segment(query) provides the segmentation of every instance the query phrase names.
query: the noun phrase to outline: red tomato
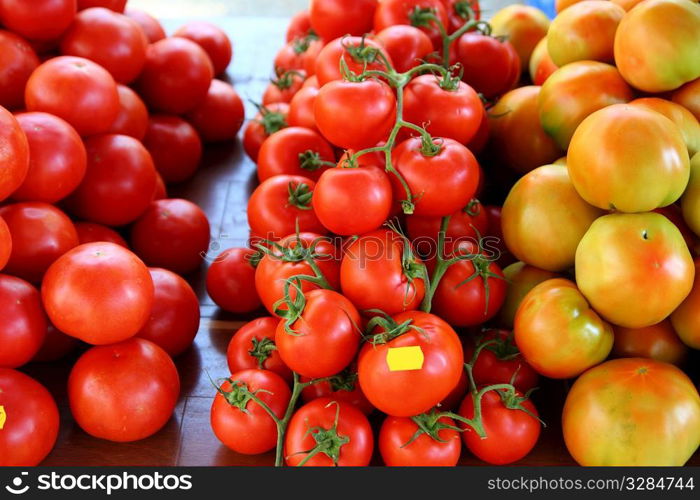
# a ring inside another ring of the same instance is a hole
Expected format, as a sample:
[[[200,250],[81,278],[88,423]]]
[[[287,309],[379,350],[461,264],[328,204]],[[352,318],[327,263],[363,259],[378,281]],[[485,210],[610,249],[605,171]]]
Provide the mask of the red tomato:
[[[481,399],[482,422],[486,437],[482,438],[470,427],[466,427],[462,437],[468,449],[480,459],[490,464],[503,465],[518,461],[526,456],[536,444],[540,433],[540,424],[536,408],[529,399],[524,399],[521,393],[491,390],[486,392]],[[474,403],[473,394],[468,394],[459,409],[459,414],[468,419],[474,419]],[[516,403],[526,410],[511,408]],[[464,424],[459,425],[464,428]]]
[[[359,383],[364,393],[372,404],[389,415],[400,417],[408,417],[428,411],[446,397],[458,383],[463,370],[463,350],[458,336],[448,324],[434,315],[417,311],[408,311],[394,316],[389,323],[393,328],[390,332],[382,326],[372,331],[373,336],[361,349],[358,360]],[[418,350],[422,355],[421,362],[412,368],[397,367],[392,370],[389,359],[393,350],[408,347]]]
[[[364,234],[347,247],[341,265],[341,285],[343,293],[361,310],[378,309],[390,315],[418,308],[424,296],[425,291],[424,276],[424,266],[421,260],[414,255],[409,242],[393,231],[383,229]]]
[[[72,414],[79,426],[86,432],[95,437],[117,442],[132,442],[149,437],[161,429],[171,417],[180,392],[180,380],[175,364],[165,351],[150,341],[138,337],[114,344],[94,347],[84,353],[78,360],[71,371],[68,382],[68,396]],[[121,383],[109,383],[115,379]]]
[[[148,39],[149,43],[154,43],[165,38],[166,34],[158,20],[146,12],[136,9],[130,9],[125,10],[125,15],[135,20],[142,28]]]
[[[44,341],[48,326],[47,318],[42,306],[40,295],[37,289],[29,283],[17,277],[0,274],[0,309],[4,312],[0,318],[0,342],[3,347],[0,353],[0,368],[17,368],[29,362],[34,357],[41,347]]]
[[[53,325],[49,323],[44,340],[41,347],[32,359],[32,362],[52,362],[63,358],[75,350],[80,345],[80,341],[73,337],[66,335],[58,330]]]
[[[457,61],[462,64],[464,71],[462,79],[485,97],[490,99],[506,92],[515,86],[520,75],[520,60],[513,46],[507,41],[503,41],[498,38],[484,35],[476,32],[467,32],[457,40]]]
[[[154,286],[154,299],[150,318],[136,336],[149,340],[157,345],[173,357],[180,355],[191,346],[198,331],[200,322],[200,312],[198,299],[191,287],[183,278],[167,270],[158,268],[149,269]]]
[[[143,141],[148,125],[148,111],[144,103],[138,95],[129,87],[122,85],[118,85],[117,88],[119,96],[120,108],[118,115],[112,124],[108,132],[114,134],[127,135]]]
[[[469,389],[469,381],[465,370],[463,370],[458,382],[452,390],[437,406],[441,411],[449,411],[456,410],[467,393]],[[465,356],[465,361],[469,361],[468,360]]]
[[[106,242],[99,242],[80,245],[57,259],[47,271],[42,284],[42,297],[45,308],[53,324],[63,332],[92,344],[109,344],[127,339],[137,333],[147,321],[152,309],[154,290],[153,283],[147,268],[132,252],[118,245]],[[96,288],[95,283],[102,284]]]
[[[268,370],[275,373],[288,382],[292,382],[292,372],[282,361],[274,340],[277,327],[281,319],[274,317],[262,317],[249,322],[244,325],[232,336],[227,349],[227,362],[229,369],[233,373],[243,370],[252,369]]]
[[[289,104],[289,113],[288,117],[289,125],[299,127],[304,127],[316,131],[317,129],[314,114],[314,103],[319,91],[318,86],[308,85],[310,86],[303,86],[292,98]]]
[[[40,64],[39,58],[30,44],[20,37],[9,31],[0,30],[0,105],[10,109],[18,109],[24,107],[24,88],[31,74]]]
[[[350,235],[363,234],[377,229],[389,216],[392,206],[392,187],[391,182],[384,170],[373,166],[350,168],[344,168],[341,163],[340,167],[329,169],[323,173],[317,183],[312,201],[314,209],[321,223],[331,232],[341,235]]]
[[[53,397],[43,386],[23,373],[10,369],[0,368],[0,404],[4,409],[6,417],[0,437],[0,466],[16,466],[29,467],[39,465],[52,449],[56,441],[59,427],[59,413]]]
[[[61,56],[49,60],[37,68],[28,80],[25,92],[26,109],[30,111],[43,111],[62,118],[72,125],[78,133],[84,136],[102,133],[109,129],[119,113],[120,105],[116,83],[111,75],[103,68],[90,60],[79,57]]]
[[[181,182],[192,177],[197,169],[202,155],[202,143],[194,127],[181,118],[173,115],[152,115],[149,119],[146,134],[143,140],[143,144],[150,153],[157,171],[161,174],[165,182]]]
[[[265,90],[262,97],[263,106],[269,104],[276,102],[284,102],[289,103],[293,97],[302,86],[305,80],[306,76],[303,71],[282,71],[277,78],[270,81]]]
[[[214,75],[212,63],[206,52],[196,42],[180,37],[171,37],[156,42],[148,47],[145,65],[136,83],[139,93],[150,107],[157,111],[174,114],[181,114],[192,110],[205,100],[209,86]]]
[[[466,147],[452,139],[446,138],[437,138],[429,145],[425,145],[422,137],[415,137],[407,140],[397,146],[394,152],[394,166],[403,177],[412,193],[415,206],[414,214],[429,216],[445,216],[464,208],[475,195],[479,184],[480,175],[479,166],[475,157]],[[394,187],[394,196],[397,201],[406,199],[405,189],[396,176],[391,176]]]
[[[80,12],[62,38],[60,48],[62,54],[82,57],[94,61],[110,72],[117,82],[127,84],[133,81],[140,73],[145,63],[148,43],[146,36],[138,23],[134,20],[105,8],[98,7],[88,9]]]
[[[180,274],[188,273],[198,268],[209,246],[210,228],[207,217],[203,210],[190,201],[182,199],[165,199],[152,202],[150,206],[131,228],[131,240],[133,249],[149,266],[162,267]]]
[[[40,282],[47,268],[59,257],[79,244],[77,233],[71,220],[59,209],[51,205],[41,202],[24,202],[3,206],[0,210],[0,214],[7,224],[12,238],[12,252],[5,268],[6,272],[35,283]]]
[[[29,165],[29,147],[27,138],[15,117],[4,108],[0,107],[0,165],[2,165],[2,169],[0,169],[0,201],[5,199],[20,187],[28,173]]]
[[[449,25],[449,19],[447,11],[441,0],[382,0],[379,4],[375,13],[374,22],[374,27],[377,32],[381,31],[389,26],[396,25],[414,25],[414,18],[416,9],[430,9],[432,12],[440,21],[446,29]],[[422,25],[418,27],[429,36],[435,49],[442,50],[442,39],[438,27],[434,21],[430,21],[424,26]]]
[[[26,135],[29,144],[30,160],[29,170],[22,184],[12,195],[15,200],[42,201],[53,204],[69,195],[81,182],[85,174],[87,163],[86,151],[81,139],[73,127],[63,120],[50,114],[38,112],[19,113],[15,118]]]
[[[276,175],[287,175],[304,176],[316,181],[328,167],[335,164],[335,154],[332,147],[318,132],[302,127],[287,127],[269,136],[263,143],[259,151],[257,162],[258,179],[262,182]]]
[[[288,42],[305,37],[310,34],[312,30],[310,22],[310,14],[308,10],[304,10],[298,12],[291,17],[285,36],[285,40]]]
[[[290,466],[368,466],[375,446],[372,430],[366,416],[351,404],[326,398],[320,398],[306,404],[295,413],[290,421],[285,440],[284,452],[286,464]]]
[[[388,85],[378,80],[369,79],[361,82],[353,82],[337,80],[322,86],[314,104],[314,115],[317,126],[326,139],[338,147],[358,150],[371,147],[386,139],[395,123],[396,101],[393,92]]]
[[[78,10],[81,11],[88,8],[97,7],[103,7],[119,13],[123,13],[127,0],[78,0]]]
[[[247,248],[230,248],[219,254],[209,267],[206,277],[206,286],[208,294],[217,305],[223,309],[236,313],[244,313],[254,311],[262,305],[255,289],[255,266],[250,260],[257,252]]]
[[[274,67],[276,72],[290,71],[295,70],[303,70],[309,77],[315,73],[315,62],[320,52],[323,47],[323,43],[314,36],[309,36],[289,42],[280,49],[276,55],[274,61]]]
[[[130,136],[106,134],[92,137],[85,141],[88,158],[88,169],[83,181],[67,200],[67,206],[72,214],[86,220],[112,226],[125,225],[135,220],[148,208],[154,193],[156,181],[156,171],[150,154],[140,142]]]
[[[243,146],[246,154],[256,163],[260,147],[268,136],[288,126],[287,119],[289,111],[289,104],[285,103],[274,103],[266,107],[264,106],[259,106],[259,113],[249,122],[244,131],[243,138]]]
[[[379,434],[379,450],[386,466],[453,466],[457,465],[461,452],[461,440],[454,421],[446,416],[438,418],[427,414],[411,418],[387,416],[382,425]],[[431,436],[418,426],[414,419],[421,419],[421,423],[426,423],[434,428],[435,437]]]
[[[248,396],[245,396],[246,392],[253,393],[272,410],[276,417],[281,419],[285,414],[291,395],[289,388],[284,380],[277,374],[267,370],[250,369],[234,373],[220,387],[211,407],[211,426],[218,439],[229,448],[239,453],[252,455],[266,452],[274,448],[277,440],[277,426],[266,410]]]
[[[167,192],[166,188],[165,183],[161,175],[156,171],[156,184],[154,190],[152,201],[156,201],[158,200],[167,198]]]
[[[79,244],[81,244],[96,242],[110,242],[128,249],[128,244],[121,235],[114,230],[108,227],[99,224],[87,222],[76,222],[74,225],[78,236]]]
[[[450,34],[462,27],[467,21],[480,19],[481,10],[480,5],[478,0],[442,0],[450,18],[448,31]]]
[[[12,243],[10,231],[4,219],[0,215],[0,270],[2,270],[5,266],[9,260],[11,253],[12,247]]]
[[[386,67],[380,53],[391,62],[387,53],[379,43],[371,39],[355,36],[346,37],[344,36],[333,40],[323,47],[315,61],[315,72],[320,88],[327,83],[336,80],[343,80],[344,76],[341,70],[341,58],[346,64],[349,71],[357,75],[361,74],[365,69],[385,71]]]
[[[372,31],[373,19],[378,0],[311,0],[309,8],[310,23],[313,30],[326,42],[347,34],[360,36]]]
[[[429,37],[422,31],[414,26],[402,25],[393,25],[387,27],[376,34],[376,40],[381,44],[386,52],[389,56],[395,70],[399,72],[405,72],[421,63],[421,61],[426,59],[429,54],[433,52],[433,46]]]
[[[72,22],[77,12],[77,5],[76,0],[34,0],[30,2],[23,0],[0,0],[0,23],[17,34],[26,38],[39,41],[51,41],[60,37]]]
[[[210,23],[202,21],[191,21],[178,29],[172,36],[186,38],[196,43],[202,47],[209,57],[213,65],[214,75],[219,75],[224,73],[232,58],[232,48],[230,40],[224,31],[220,28]]]
[[[445,235],[445,249],[453,248],[458,241],[476,241],[477,235],[484,236],[488,231],[488,217],[485,207],[476,199],[472,199],[464,208],[451,215]],[[406,226],[407,232],[413,244],[421,255],[429,255],[434,257],[437,252],[437,244],[438,236],[441,226],[442,217],[410,215],[406,217]]]
[[[206,96],[204,100],[185,116],[198,132],[202,140],[206,142],[213,142],[234,140],[244,121],[245,113],[243,102],[231,84],[214,79],[211,83]]]
[[[357,381],[358,376],[356,366],[351,365],[338,374],[331,377],[330,380],[317,382],[303,389],[301,395],[304,402],[309,402],[319,398],[328,398],[332,400],[349,403],[356,407],[366,415],[372,414],[374,407],[364,395]],[[301,377],[301,382],[306,383],[312,380],[306,377]]]
[[[325,233],[325,229],[318,220],[311,206],[311,199],[315,185],[313,181],[305,177],[292,175],[277,175],[266,180],[259,185],[252,194],[248,203],[248,221],[253,233],[266,239],[275,240],[294,233],[297,229],[302,232]]]

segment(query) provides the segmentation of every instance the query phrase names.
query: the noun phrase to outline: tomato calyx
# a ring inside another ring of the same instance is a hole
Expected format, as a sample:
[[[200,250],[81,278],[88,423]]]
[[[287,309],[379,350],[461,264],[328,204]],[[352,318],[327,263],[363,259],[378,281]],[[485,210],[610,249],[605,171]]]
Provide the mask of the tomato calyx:
[[[490,291],[489,279],[496,279],[505,280],[505,277],[491,271],[490,267],[495,261],[482,253],[471,254],[473,253],[461,254],[458,248],[457,255],[451,260],[458,259],[462,255],[466,255],[465,258],[471,261],[474,269],[474,272],[455,286],[455,289],[467,284],[477,278],[480,278],[484,284],[484,303],[485,301],[484,315],[488,315]],[[481,248],[481,238],[479,241],[479,248]]]
[[[536,415],[522,405],[522,403],[530,399],[530,396],[537,388],[530,389],[525,395],[519,395],[515,388],[511,384],[511,387],[507,389],[500,389],[496,390],[505,408],[512,410],[519,410],[524,412],[531,417],[539,421],[542,426],[546,428],[546,424]]]
[[[271,394],[271,392],[264,389],[259,389],[253,392],[249,390],[249,389],[245,382],[233,380],[229,378],[224,380],[229,383],[231,387],[231,391],[226,391],[219,385],[214,384],[218,393],[222,395],[229,405],[245,413],[249,413],[247,406],[250,401],[253,400],[259,404],[262,403],[257,396],[258,394],[263,393]]]
[[[515,359],[521,354],[514,342],[514,337],[512,331],[507,335],[497,335],[494,337],[487,340],[483,340],[483,335],[477,344],[477,348],[483,345],[482,349],[487,349],[493,353],[498,360],[507,361]],[[488,333],[487,329],[484,333]]]
[[[310,427],[305,434],[305,436],[312,436],[316,444],[313,448],[295,453],[289,456],[307,454],[296,466],[303,466],[316,455],[323,454],[332,460],[334,466],[338,466],[342,446],[350,442],[350,437],[339,435],[337,427],[339,419],[340,405],[335,401],[331,401],[326,407],[327,409],[331,405],[336,405],[336,413],[334,422],[330,430],[320,426],[314,427]]]
[[[336,164],[328,161],[322,160],[320,155],[318,152],[311,150],[307,150],[298,154],[299,163],[301,169],[313,172],[319,169],[324,166],[334,167]]]
[[[373,345],[381,345],[386,344],[392,340],[412,330],[424,334],[424,330],[412,324],[414,322],[410,319],[398,324],[394,319],[382,311],[377,309],[373,309],[366,312],[378,314],[368,321],[364,338]],[[372,333],[377,328],[381,328],[383,331],[379,333]]]
[[[433,24],[439,21],[436,16],[436,9],[432,7],[423,7],[417,6],[408,14],[409,20],[411,25],[415,27],[429,27]]]
[[[289,89],[293,86],[295,76],[303,79],[305,78],[305,74],[299,71],[294,70],[284,71],[286,70],[277,69],[275,73],[279,76],[275,79],[271,79],[270,82],[281,91]]]
[[[288,124],[283,114],[272,110],[265,106],[251,101],[262,117],[257,121],[263,128],[267,136],[271,135],[276,132],[288,126]]]
[[[276,345],[272,339],[268,337],[264,337],[260,340],[253,336],[252,341],[252,349],[248,350],[249,355],[257,360],[258,369],[263,369],[265,361],[270,357],[271,353],[277,349]]]
[[[289,193],[288,201],[289,205],[293,206],[301,210],[312,210],[311,201],[313,193],[307,184],[303,182],[296,183],[291,181],[288,185],[288,195]]]
[[[349,368],[345,368],[342,372],[330,377],[329,382],[333,392],[343,391],[352,392],[356,386],[358,378],[358,373],[353,371]]]
[[[439,412],[434,409],[431,411],[411,417],[411,420],[419,427],[411,438],[400,447],[405,448],[411,444],[423,434],[425,434],[435,441],[442,443],[448,442],[439,436],[439,431],[446,429],[462,432],[461,428],[439,421],[444,417],[451,417],[452,414],[448,412]]]
[[[475,217],[481,214],[481,204],[479,200],[474,197],[462,210],[463,212],[471,217]]]
[[[475,12],[472,6],[472,2],[467,0],[456,2],[453,6],[454,11],[458,16],[466,21],[471,20],[475,18]]]
[[[424,263],[418,259],[414,252],[410,241],[394,221],[388,221],[386,225],[394,234],[398,235],[402,242],[402,251],[401,262],[403,274],[406,278],[406,288],[404,298],[404,305],[410,304],[411,299],[409,296],[411,292],[411,287],[415,279],[423,279],[427,285],[428,281],[428,272]]]
[[[343,49],[356,63],[362,63],[366,66],[375,62],[378,58],[383,59],[380,55],[380,49],[365,44],[366,35],[363,35],[359,45],[349,45],[345,43],[345,38],[340,42]]]
[[[311,31],[305,36],[297,39],[293,41],[292,47],[295,54],[298,55],[304,54],[309,48],[311,43],[319,39],[315,32]]]
[[[434,157],[439,155],[443,149],[442,143],[442,139],[438,138],[434,139],[429,135],[421,135],[421,145],[420,152],[422,156],[427,157]]]

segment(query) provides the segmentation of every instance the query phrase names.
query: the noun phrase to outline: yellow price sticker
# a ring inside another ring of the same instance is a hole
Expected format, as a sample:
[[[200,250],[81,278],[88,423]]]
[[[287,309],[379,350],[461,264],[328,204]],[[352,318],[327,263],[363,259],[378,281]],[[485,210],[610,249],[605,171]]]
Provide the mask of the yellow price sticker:
[[[420,346],[405,346],[407,347],[388,348],[386,359],[386,361],[390,371],[400,371],[419,370],[422,368],[424,361],[424,355]]]
[[[0,405],[0,429],[1,431],[4,427],[6,420],[7,417],[6,412],[4,408],[4,406]]]

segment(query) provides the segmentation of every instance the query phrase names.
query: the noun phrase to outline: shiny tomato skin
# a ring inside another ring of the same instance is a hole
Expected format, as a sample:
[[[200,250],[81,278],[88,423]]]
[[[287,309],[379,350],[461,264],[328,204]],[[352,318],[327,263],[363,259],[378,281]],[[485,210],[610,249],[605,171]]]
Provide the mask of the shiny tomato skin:
[[[249,121],[244,130],[242,139],[244,150],[250,159],[256,162],[261,145],[268,136],[277,131],[288,126],[287,122],[289,111],[289,104],[285,103],[274,103],[268,106],[263,107],[263,111],[258,112],[253,119]],[[273,112],[275,118],[274,123],[275,125],[272,130],[265,126],[263,115],[268,115]]]
[[[23,202],[4,206],[0,210],[0,215],[6,222],[12,238],[12,252],[10,258],[5,267],[6,272],[22,278],[34,283],[40,282],[46,270],[57,258],[78,245],[78,236],[72,221],[59,209],[44,202]]]
[[[432,314],[416,311],[408,311],[394,316],[393,320],[399,324],[409,320],[413,326],[422,330],[411,329],[386,343],[373,345],[369,341],[361,348],[358,360],[359,381],[362,390],[371,403],[381,411],[390,415],[400,417],[409,417],[429,410],[444,399],[458,383],[463,370],[463,350],[459,338],[453,329],[443,320]],[[387,355],[390,348],[419,346],[423,354],[424,360],[421,369],[392,371],[388,366]]]
[[[637,98],[629,104],[655,111],[663,115],[679,127],[685,144],[691,157],[700,150],[700,123],[690,111],[681,105],[669,100],[656,97]]]
[[[197,131],[204,142],[217,142],[234,140],[245,119],[245,113],[243,102],[231,84],[214,79],[211,83],[206,96],[204,100],[185,116]]]
[[[290,20],[285,35],[286,42],[289,42],[307,36],[312,29],[310,22],[310,14],[309,10],[302,10],[293,15]]]
[[[53,397],[41,384],[21,372],[6,368],[0,368],[0,404],[4,409],[7,419],[0,435],[0,466],[16,466],[29,467],[39,465],[50,452],[55,444],[59,428],[59,413]]]
[[[685,345],[695,349],[700,349],[700,316],[698,313],[698,304],[700,301],[700,258],[696,258],[694,262],[695,268],[695,278],[692,289],[688,295],[683,301],[671,314],[670,319],[674,329]]]
[[[628,358],[633,357],[648,358],[680,366],[688,356],[688,348],[674,330],[672,323],[667,319],[657,324],[642,328],[635,329],[613,326],[615,337],[612,354],[616,357]]]
[[[20,187],[27,175],[29,168],[29,144],[26,136],[19,124],[13,115],[4,108],[0,107],[0,164],[4,165],[0,173],[0,201],[4,200]]]
[[[387,416],[383,423],[379,432],[378,445],[384,464],[388,466],[429,466],[434,467],[439,466],[448,467],[457,465],[461,452],[461,441],[458,431],[451,429],[442,429],[437,433],[442,442],[436,440],[427,434],[423,433],[410,444],[406,445],[420,428],[411,418]],[[443,424],[457,426],[452,418],[444,416],[437,421]]]
[[[58,39],[70,25],[75,17],[77,10],[76,0],[39,0],[28,2],[21,0],[1,0],[0,5],[0,23],[17,34],[31,40],[42,41],[52,41]]]
[[[527,293],[538,284],[549,279],[560,277],[558,273],[547,271],[518,261],[503,268],[503,273],[508,283],[505,299],[497,317],[497,321],[500,326],[511,329],[513,326],[516,313],[518,307]]]
[[[11,254],[12,248],[12,241],[10,231],[4,219],[0,215],[0,270],[2,270],[5,266],[9,260]]]
[[[569,452],[578,463],[585,466],[681,466],[693,455],[700,442],[700,396],[690,379],[679,369],[672,365],[644,358],[625,358],[606,362],[588,371],[576,380],[568,393],[563,411],[562,424],[564,439]],[[598,433],[589,431],[598,428]]]
[[[317,182],[323,172],[330,167],[315,165],[307,167],[303,164],[300,156],[309,151],[317,154],[322,161],[335,163],[335,153],[331,145],[317,132],[306,128],[292,126],[283,129],[269,136],[263,143],[258,154],[257,165],[258,179],[262,182],[276,175],[291,175],[304,176]]]
[[[149,107],[157,111],[173,114],[181,114],[191,111],[205,99],[212,79],[214,75],[211,61],[206,53],[199,45],[192,41],[181,37],[170,37],[151,44],[148,48],[144,68],[136,82],[136,87],[139,93]]]
[[[302,400],[307,403],[316,399],[323,398],[328,398],[337,401],[350,403],[361,411],[365,416],[371,414],[375,408],[367,399],[363,393],[357,381],[356,367],[352,364],[339,375],[344,378],[349,387],[335,387],[333,379],[329,381],[318,382],[309,386],[302,390]],[[308,382],[311,380],[301,376],[301,382]],[[348,383],[348,377],[352,377],[352,381]],[[349,373],[352,369],[356,373]],[[353,388],[348,390],[351,386]]]
[[[317,131],[314,114],[314,103],[319,91],[318,86],[310,85],[303,87],[294,95],[289,103],[289,125],[299,127],[304,127],[312,130]]]
[[[121,246],[106,242],[97,242],[78,246],[57,259],[45,274],[41,289],[44,306],[53,324],[64,333],[96,345],[109,344],[128,339],[137,333],[147,321],[152,308],[154,291],[153,283],[147,268],[137,256]],[[103,283],[102,287],[95,287],[96,282]]]
[[[208,269],[206,279],[207,292],[213,301],[223,309],[235,313],[242,313],[251,312],[261,307],[261,301],[255,289],[255,268],[248,259],[255,254],[255,251],[247,248],[232,248],[226,250],[217,256]]]
[[[432,9],[436,16],[441,22],[444,27],[449,26],[449,19],[447,9],[441,0],[382,0],[377,7],[374,18],[374,27],[375,31],[379,32],[392,25],[412,25],[410,17],[413,11],[417,8],[427,8]],[[421,26],[420,29],[428,35],[432,42],[434,50],[442,50],[442,41],[439,30],[435,22],[431,22],[428,26]]]
[[[286,464],[290,466],[298,466],[306,456],[306,451],[314,447],[316,443],[308,429],[320,428],[328,430],[334,427],[337,418],[337,432],[339,436],[349,438],[348,442],[341,446],[337,466],[369,466],[374,447],[374,439],[371,427],[365,415],[351,404],[333,400],[329,398],[321,398],[312,401],[301,407],[293,416],[290,422],[285,440],[284,452]],[[322,453],[318,453],[303,465],[310,466],[333,466],[333,462],[328,456]]]
[[[136,9],[130,9],[125,10],[125,15],[135,20],[142,28],[148,39],[149,43],[154,43],[165,38],[166,36],[165,32],[158,20],[146,12]]]
[[[154,296],[153,305],[150,317],[142,329],[137,333],[137,337],[149,340],[160,347],[172,357],[176,357],[186,351],[192,344],[199,328],[200,320],[199,302],[197,297],[189,283],[173,272],[159,268],[150,268],[149,270],[154,286]]]
[[[306,78],[305,72],[301,71],[286,74],[285,78],[289,78],[289,83],[283,83],[278,80],[286,73],[283,71],[279,74],[277,79],[270,81],[265,90],[262,96],[262,104],[265,105],[277,102],[284,102],[289,103],[293,97],[301,88]]]
[[[28,111],[43,111],[62,118],[74,127],[81,136],[85,136],[103,133],[109,129],[119,113],[120,104],[116,83],[111,75],[104,68],[85,58],[70,56],[61,56],[49,60],[38,67],[32,74],[27,83],[25,94],[26,107]]]
[[[154,434],[162,428],[172,416],[180,391],[180,381],[177,369],[169,355],[154,343],[140,338],[133,338],[116,344],[92,347],[79,358],[71,371],[68,382],[68,396],[72,414],[79,426],[91,436],[116,442],[129,442],[141,440]],[[109,383],[114,379],[121,380],[121,384]]]
[[[498,10],[489,21],[494,36],[505,38],[512,44],[516,51],[520,60],[520,66],[523,70],[527,69],[533,50],[538,42],[547,35],[550,24],[550,20],[543,11],[533,6],[516,4],[506,6]]]
[[[390,57],[379,43],[373,39],[356,36],[347,37],[343,36],[332,40],[321,49],[315,61],[314,72],[320,88],[331,81],[344,80],[340,61],[343,60],[351,72],[357,75],[361,74],[366,66],[366,70],[373,70],[386,71],[385,64],[379,55],[372,60],[356,59],[348,49],[363,47],[372,48],[381,53],[390,61]]]
[[[311,27],[325,42],[347,34],[360,36],[370,32],[373,24],[373,16],[378,4],[378,0],[311,0],[309,7],[309,18]]]
[[[481,93],[487,98],[492,98],[504,93],[513,88],[517,83],[521,70],[518,55],[512,45],[507,41],[473,32],[467,32],[457,40],[457,59],[464,67],[463,81],[470,85],[475,91]]]
[[[97,7],[81,11],[61,39],[61,54],[82,57],[94,61],[106,69],[117,82],[125,84],[131,83],[140,73],[145,63],[148,41],[145,34],[137,22],[123,15],[101,7]]]
[[[96,242],[110,242],[128,249],[128,244],[120,234],[109,227],[94,223],[84,222],[76,222],[74,225],[78,236],[79,244],[81,244]]]
[[[232,58],[233,51],[230,39],[222,29],[213,24],[202,21],[191,21],[181,27],[173,33],[173,37],[181,37],[189,39],[193,41],[202,47],[209,57],[213,65],[214,75],[219,75],[224,73]]]
[[[420,61],[425,59],[433,50],[432,42],[428,36],[417,27],[406,25],[394,25],[389,26],[377,33],[376,39],[382,46],[391,59],[394,69],[399,72],[404,72],[420,64]]]
[[[537,44],[532,53],[528,66],[530,78],[534,85],[541,86],[553,72],[557,70],[558,66],[552,61],[547,49],[547,39],[545,37]]]
[[[120,108],[119,113],[107,133],[126,135],[142,140],[145,136],[148,125],[148,111],[143,101],[131,88],[120,84],[117,88],[119,96]]]
[[[276,72],[291,71],[304,71],[308,77],[314,74],[316,60],[324,45],[322,41],[309,37],[306,38],[294,40],[286,44],[279,50],[274,59],[273,64]]]
[[[142,142],[151,155],[156,169],[166,183],[182,182],[192,177],[198,168],[202,155],[202,142],[197,132],[192,125],[178,116],[161,114],[150,115],[145,136]]]
[[[671,100],[676,103],[684,107],[688,110],[700,121],[700,78],[699,78],[687,83],[679,88],[671,94]]]
[[[17,368],[29,362],[40,349],[44,341],[48,326],[47,318],[42,306],[40,294],[36,288],[29,283],[17,277],[0,274],[0,306],[4,312],[0,320],[0,341],[4,347],[0,353],[0,367],[7,368]]]
[[[24,102],[24,87],[31,74],[40,64],[39,58],[30,44],[19,36],[9,31],[0,30],[0,105],[11,110],[23,108]]]
[[[277,374],[290,384],[292,380],[292,372],[281,359],[279,352],[274,343],[275,335],[280,319],[268,316],[255,319],[247,323],[237,330],[229,342],[226,354],[229,370],[233,373],[244,370],[261,369],[268,370]],[[255,349],[253,339],[266,342],[270,345],[275,347],[267,352],[268,356],[261,362],[249,352]]]
[[[126,0],[78,0],[78,10],[81,11],[89,8],[98,7],[103,7],[111,10],[118,13],[123,13],[126,5]]]
[[[475,239],[477,235],[486,236],[488,232],[488,215],[482,204],[477,199],[472,199],[465,207],[451,215],[445,235],[446,247],[451,246],[459,240],[466,240]],[[441,225],[442,217],[432,216],[423,216],[411,215],[406,218],[407,233],[419,252],[423,252],[423,245],[427,246],[428,251],[434,254],[437,248],[436,244]]]

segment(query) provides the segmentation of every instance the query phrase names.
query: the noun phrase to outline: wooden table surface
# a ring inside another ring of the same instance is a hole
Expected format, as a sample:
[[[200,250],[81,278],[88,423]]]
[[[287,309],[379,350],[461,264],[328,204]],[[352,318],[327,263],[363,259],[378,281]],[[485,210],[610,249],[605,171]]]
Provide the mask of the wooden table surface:
[[[214,378],[229,376],[225,355],[229,339],[240,326],[253,317],[242,318],[220,311],[207,296],[204,287],[206,261],[200,271],[188,277],[200,298],[202,317],[200,328],[192,348],[176,360],[181,379],[181,396],[173,417],[163,429],[152,437],[133,443],[114,443],[91,437],[81,430],[71,417],[66,395],[66,381],[72,365],[79,352],[59,362],[30,364],[22,369],[47,386],[57,400],[61,414],[61,427],[56,447],[42,465],[113,465],[118,466],[141,465],[157,466],[272,465],[275,459],[272,452],[257,456],[240,455],[221,445],[212,432],[209,422],[209,410],[215,392],[209,381],[207,372]],[[246,157],[238,140],[234,143],[206,148],[201,168],[193,179],[182,185],[169,187],[169,196],[187,198],[198,204],[208,215],[212,227],[211,258],[227,247],[246,246],[248,231],[245,210],[246,200],[256,184],[255,165]],[[228,76],[242,97],[258,101],[269,78],[274,54],[282,44],[286,20],[274,18],[213,19],[227,32],[234,43],[234,58]],[[561,406],[566,392],[566,382],[546,381],[542,389],[533,398],[547,424],[535,449],[519,465],[574,465],[562,441],[560,425]],[[461,462],[466,465],[484,465],[465,451]],[[171,21],[162,23],[170,33],[183,22]],[[254,107],[247,102],[246,116],[251,119],[254,114]],[[696,453],[690,463],[700,466],[700,453]],[[381,460],[376,456],[374,462],[380,464]]]

